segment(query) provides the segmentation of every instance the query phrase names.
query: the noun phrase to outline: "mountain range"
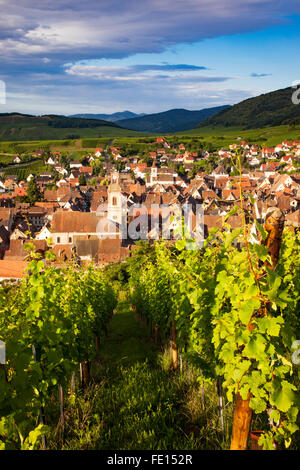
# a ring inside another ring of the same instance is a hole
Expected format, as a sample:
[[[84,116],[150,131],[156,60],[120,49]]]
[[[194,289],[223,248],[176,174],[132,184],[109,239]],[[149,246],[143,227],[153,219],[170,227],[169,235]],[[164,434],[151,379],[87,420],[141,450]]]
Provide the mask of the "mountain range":
[[[227,109],[228,105],[204,109],[196,111],[191,111],[184,109],[172,109],[165,112],[156,113],[130,119],[126,119],[115,121],[120,126],[129,129],[143,132],[162,133],[178,132],[188,130],[194,127],[199,123],[222,110]]]
[[[68,117],[73,118],[97,119],[104,120],[111,122],[116,122],[120,120],[131,119],[141,117],[145,115],[145,113],[137,114],[127,110],[126,111],[118,112],[111,114],[77,114],[68,116]]]
[[[196,129],[220,127],[247,129],[284,125],[294,126],[300,123],[300,106],[292,102],[293,89],[289,87],[250,98],[232,106],[227,105],[194,111],[183,109],[172,109],[168,111],[140,116],[128,111],[111,114],[98,114],[94,115],[80,114],[70,117],[55,115],[34,116],[18,113],[6,113],[0,114],[0,141],[35,140],[75,139],[85,137],[99,137],[136,136],[154,133],[159,135],[176,132],[181,132]],[[119,117],[126,115],[127,119],[117,119]],[[106,116],[105,120],[99,116]]]

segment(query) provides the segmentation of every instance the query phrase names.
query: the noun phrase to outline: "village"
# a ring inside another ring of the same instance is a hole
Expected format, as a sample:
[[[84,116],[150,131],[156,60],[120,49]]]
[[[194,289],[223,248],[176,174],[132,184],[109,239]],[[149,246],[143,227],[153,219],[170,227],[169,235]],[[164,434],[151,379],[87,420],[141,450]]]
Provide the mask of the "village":
[[[171,215],[176,208],[188,205],[193,208],[201,206],[204,218],[204,237],[215,226],[221,226],[222,220],[234,206],[241,206],[240,185],[242,190],[243,208],[247,217],[263,220],[269,207],[279,207],[285,215],[285,225],[298,229],[300,222],[300,141],[284,141],[272,148],[264,148],[237,138],[235,143],[213,152],[209,150],[191,151],[182,143],[170,143],[167,137],[160,137],[149,143],[143,155],[133,155],[129,145],[127,154],[126,145],[121,148],[112,146],[98,147],[77,161],[73,161],[57,152],[44,152],[37,150],[34,155],[42,159],[49,170],[30,174],[23,180],[16,175],[0,173],[0,280],[22,278],[28,261],[28,253],[25,248],[28,242],[33,243],[36,251],[43,255],[47,250],[49,243],[58,260],[63,262],[75,257],[80,263],[95,262],[101,266],[124,259],[134,251],[137,239],[121,236],[121,225],[126,226],[142,212],[133,208],[143,208],[147,217],[156,217],[158,224],[153,228],[150,223],[139,238],[150,242],[163,236],[161,207],[169,207]],[[232,229],[242,226],[241,216],[237,213],[228,217],[227,222]],[[14,168],[23,163],[19,155],[14,160]],[[197,230],[197,225],[192,223],[190,228],[192,232]],[[240,176],[237,154],[241,164]]]

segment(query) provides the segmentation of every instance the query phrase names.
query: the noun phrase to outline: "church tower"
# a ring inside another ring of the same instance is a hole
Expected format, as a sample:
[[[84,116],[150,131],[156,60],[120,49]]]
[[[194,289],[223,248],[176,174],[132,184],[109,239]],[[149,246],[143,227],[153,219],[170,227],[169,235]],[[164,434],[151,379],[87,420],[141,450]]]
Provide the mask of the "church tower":
[[[122,208],[122,201],[123,199],[119,182],[119,175],[116,171],[112,175],[111,182],[108,188],[108,219],[116,222],[121,225],[122,223],[122,217],[123,213]]]

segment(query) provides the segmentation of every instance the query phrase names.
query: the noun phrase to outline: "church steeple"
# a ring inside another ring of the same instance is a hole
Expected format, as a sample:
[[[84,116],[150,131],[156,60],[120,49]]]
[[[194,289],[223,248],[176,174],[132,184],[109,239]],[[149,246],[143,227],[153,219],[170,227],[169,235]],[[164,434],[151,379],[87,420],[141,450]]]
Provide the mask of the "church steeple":
[[[111,182],[108,188],[108,219],[122,224],[122,197],[121,188],[119,182],[119,175],[116,171],[112,175]]]

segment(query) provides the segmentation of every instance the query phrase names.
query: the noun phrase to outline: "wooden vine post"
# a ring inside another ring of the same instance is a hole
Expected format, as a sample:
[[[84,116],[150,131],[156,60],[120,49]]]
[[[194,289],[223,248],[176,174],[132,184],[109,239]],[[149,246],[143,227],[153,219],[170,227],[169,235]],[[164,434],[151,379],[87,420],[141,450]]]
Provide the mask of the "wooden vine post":
[[[85,361],[80,363],[80,370],[81,386],[84,387],[89,384],[90,380],[91,380],[90,369],[90,365],[89,361]]]
[[[251,394],[249,393],[247,400],[243,400],[238,391],[237,393],[233,422],[233,425],[230,450],[246,450],[248,441],[252,417],[252,410],[250,407],[250,402]],[[284,215],[280,209],[272,206],[267,212],[265,221],[264,228],[268,234],[267,238],[261,243],[268,247],[267,248],[273,264],[267,263],[264,264],[270,269],[275,269],[279,258],[279,254],[282,234],[284,225]],[[255,328],[250,319],[250,321],[247,327],[250,332]],[[260,310],[257,315],[261,314]]]
[[[172,320],[171,323],[171,345],[172,351],[173,369],[176,370],[177,370],[178,366],[178,346],[176,341],[176,337],[175,320]]]
[[[60,412],[60,425],[62,428],[62,430],[64,430],[64,426],[65,422],[64,417],[64,400],[63,389],[61,385],[59,385],[59,394]]]
[[[98,357],[100,349],[100,338],[98,337],[95,338],[95,343],[96,353],[97,357]]]
[[[158,338],[159,340],[158,333],[158,326],[156,323],[154,326],[154,334],[155,344],[158,345]]]

